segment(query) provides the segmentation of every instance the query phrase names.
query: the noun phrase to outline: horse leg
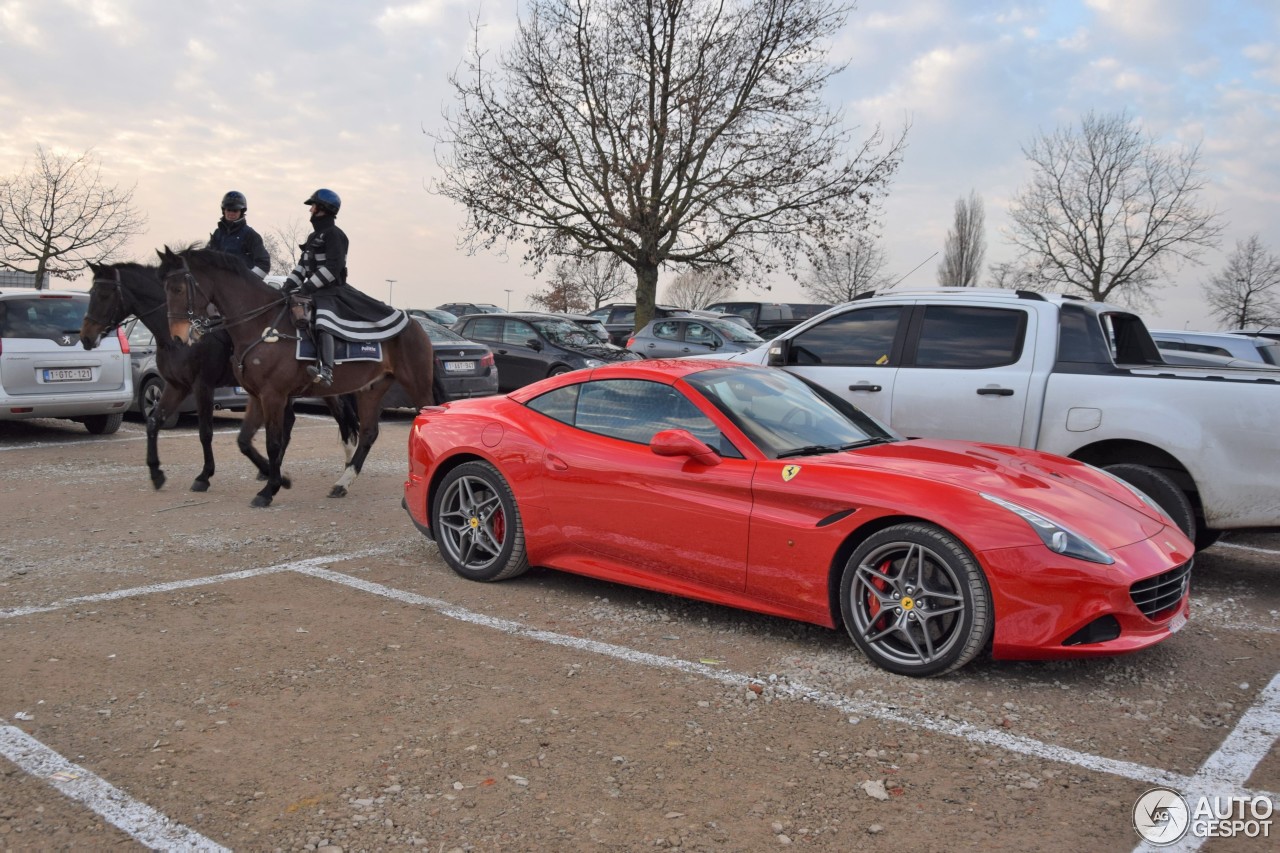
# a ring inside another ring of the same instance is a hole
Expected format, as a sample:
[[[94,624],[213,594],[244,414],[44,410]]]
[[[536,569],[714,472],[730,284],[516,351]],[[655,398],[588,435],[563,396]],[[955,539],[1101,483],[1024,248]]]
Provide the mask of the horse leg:
[[[166,381],[165,388],[151,413],[147,415],[146,433],[147,437],[147,463],[153,487],[158,490],[166,483],[166,476],[162,470],[158,452],[158,436],[161,428],[169,414],[178,411],[181,403],[190,390],[189,386]]]
[[[202,381],[197,381],[194,391],[198,421],[198,432],[203,454],[203,468],[192,484],[191,491],[202,492],[208,491],[210,478],[214,475],[215,467],[213,452],[213,400],[214,388]]]
[[[251,396],[248,403],[237,440],[237,445],[243,455],[250,460],[258,471],[257,480],[266,481],[269,475],[269,462],[257,449],[253,444],[253,439],[263,422],[261,407],[256,398]],[[281,483],[283,488],[291,488],[291,479],[287,476],[282,476]]]
[[[354,454],[345,467],[342,475],[332,488],[328,496],[332,498],[345,497],[361,470],[367,456],[379,434],[379,423],[383,396],[393,380],[391,377],[383,377],[369,388],[355,395],[358,401],[359,441]]]
[[[338,397],[327,397],[323,398],[338,426],[344,451],[344,463],[349,465],[358,445],[359,421],[354,394],[345,394]]]
[[[282,485],[280,470],[287,445],[285,425],[288,419],[285,413],[290,406],[290,401],[286,396],[276,399],[258,400],[262,407],[263,420],[266,428],[266,443],[268,464],[269,468],[267,482],[251,501],[251,507],[269,507]]]

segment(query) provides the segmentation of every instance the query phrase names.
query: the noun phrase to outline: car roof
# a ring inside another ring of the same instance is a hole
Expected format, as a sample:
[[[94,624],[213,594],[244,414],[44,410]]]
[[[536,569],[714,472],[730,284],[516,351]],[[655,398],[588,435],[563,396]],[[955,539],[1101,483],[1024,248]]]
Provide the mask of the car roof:
[[[27,296],[50,298],[50,297],[89,296],[88,291],[74,290],[58,290],[26,288],[14,287],[16,288],[0,288],[0,298],[5,298]]]
[[[714,369],[729,368],[769,371],[771,368],[720,360],[671,358],[667,359],[642,359],[634,361],[612,362],[600,367],[575,371],[535,383],[538,389],[530,391],[533,385],[524,387],[510,393],[511,399],[523,403],[545,392],[551,388],[579,383],[586,380],[619,379],[647,380],[671,384],[684,377]]]

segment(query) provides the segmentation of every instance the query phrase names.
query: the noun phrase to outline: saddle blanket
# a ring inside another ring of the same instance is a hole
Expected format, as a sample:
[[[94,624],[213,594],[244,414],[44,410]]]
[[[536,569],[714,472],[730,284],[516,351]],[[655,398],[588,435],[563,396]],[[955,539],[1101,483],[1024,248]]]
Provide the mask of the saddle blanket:
[[[381,361],[383,356],[381,342],[352,342],[335,337],[334,342],[334,357],[335,364],[360,361]],[[301,361],[314,361],[317,356],[316,346],[309,338],[300,337],[297,344],[297,359]]]

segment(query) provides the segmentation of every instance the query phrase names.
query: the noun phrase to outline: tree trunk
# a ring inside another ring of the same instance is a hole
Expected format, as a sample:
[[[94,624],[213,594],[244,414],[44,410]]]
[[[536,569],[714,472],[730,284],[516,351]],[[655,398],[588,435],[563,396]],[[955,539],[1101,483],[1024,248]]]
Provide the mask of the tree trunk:
[[[658,268],[656,264],[637,266],[636,270],[637,278],[635,326],[634,331],[638,331],[653,318],[656,301],[656,293],[658,278]]]
[[[35,289],[40,290],[44,288],[46,264],[46,259],[42,256],[38,261],[35,273]]]

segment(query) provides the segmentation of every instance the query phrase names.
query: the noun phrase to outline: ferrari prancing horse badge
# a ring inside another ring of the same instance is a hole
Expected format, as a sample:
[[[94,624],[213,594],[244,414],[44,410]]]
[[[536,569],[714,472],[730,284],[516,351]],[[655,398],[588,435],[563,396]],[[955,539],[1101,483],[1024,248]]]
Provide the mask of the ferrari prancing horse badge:
[[[802,467],[798,465],[787,465],[782,470],[781,475],[783,480],[788,482],[798,475]]]

